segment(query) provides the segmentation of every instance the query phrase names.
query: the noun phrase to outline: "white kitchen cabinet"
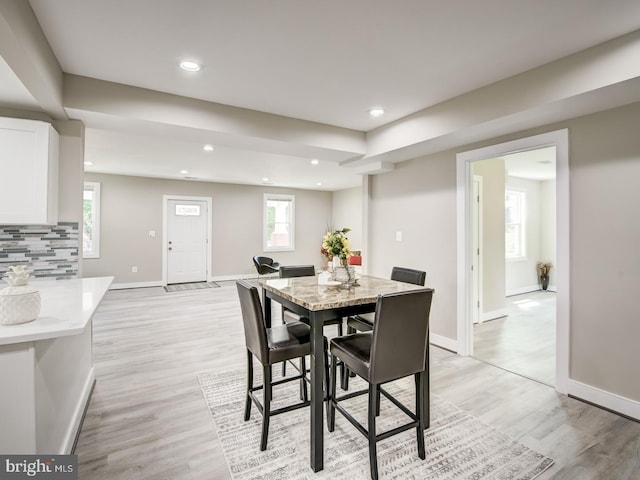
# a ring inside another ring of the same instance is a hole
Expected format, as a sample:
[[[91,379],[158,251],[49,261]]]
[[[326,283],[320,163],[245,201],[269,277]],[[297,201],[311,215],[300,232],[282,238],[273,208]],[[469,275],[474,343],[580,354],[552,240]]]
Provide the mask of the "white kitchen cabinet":
[[[58,149],[59,141],[58,134],[49,123],[24,119],[0,118],[0,225],[18,225],[33,224],[52,225],[58,222]]]

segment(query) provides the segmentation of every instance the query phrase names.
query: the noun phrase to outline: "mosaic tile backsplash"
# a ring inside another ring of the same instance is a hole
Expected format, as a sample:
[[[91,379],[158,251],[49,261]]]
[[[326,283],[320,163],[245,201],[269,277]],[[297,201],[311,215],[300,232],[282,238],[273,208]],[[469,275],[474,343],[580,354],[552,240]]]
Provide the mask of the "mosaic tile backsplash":
[[[9,270],[9,266],[18,265],[28,265],[35,277],[57,279],[77,277],[78,272],[79,238],[79,224],[75,222],[62,222],[54,226],[10,226],[0,225],[0,278]]]

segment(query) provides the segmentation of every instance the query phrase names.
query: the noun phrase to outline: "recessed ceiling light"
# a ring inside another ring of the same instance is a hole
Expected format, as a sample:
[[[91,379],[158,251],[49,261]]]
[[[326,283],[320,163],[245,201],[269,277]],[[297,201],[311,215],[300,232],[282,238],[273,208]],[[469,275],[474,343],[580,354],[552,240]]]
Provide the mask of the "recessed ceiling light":
[[[269,182],[269,178],[265,177],[263,177],[262,180],[263,183],[265,183]]]
[[[317,182],[316,185],[318,186],[322,186],[322,182]]]
[[[201,67],[198,63],[191,61],[183,61],[180,63],[180,67],[184,70],[192,72],[200,71]]]
[[[319,160],[317,159],[313,159],[309,162],[313,165],[317,165],[319,164]]]
[[[214,150],[214,148],[212,145],[208,144],[205,144],[203,148],[205,151],[210,152]]]
[[[382,108],[377,107],[369,110],[369,112],[370,116],[375,117],[379,117],[384,114],[384,109]]]
[[[187,170],[181,170],[180,173],[183,174],[187,174],[190,172]]]
[[[84,164],[86,166],[92,166],[94,165],[93,162],[89,161],[85,161]]]

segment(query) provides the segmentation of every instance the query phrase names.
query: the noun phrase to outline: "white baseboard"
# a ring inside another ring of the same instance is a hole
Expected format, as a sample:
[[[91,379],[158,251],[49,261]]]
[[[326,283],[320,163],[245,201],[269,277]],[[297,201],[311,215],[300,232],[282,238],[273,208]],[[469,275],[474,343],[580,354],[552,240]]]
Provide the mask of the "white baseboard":
[[[568,394],[586,401],[595,404],[638,420],[640,420],[640,402],[588,385],[582,383],[571,379],[568,379]]]
[[[124,289],[135,288],[139,288],[154,287],[163,286],[163,283],[160,281],[149,281],[145,282],[122,283],[112,284],[109,289],[112,290]]]
[[[500,309],[496,310],[487,312],[484,312],[480,314],[480,322],[483,322],[496,319],[499,318],[506,317],[507,315],[507,310],[505,309]]]
[[[529,285],[531,286],[522,287],[513,289],[506,292],[505,296],[507,297],[529,293],[534,292],[541,291],[541,287],[538,285]],[[551,291],[556,292],[556,285],[549,285],[547,291]]]
[[[88,404],[95,380],[95,368],[92,366],[86,379],[74,410],[72,420],[62,441],[58,454],[65,455],[71,454],[75,443],[76,438],[82,426],[82,422],[86,408]]]
[[[259,278],[257,273],[248,273],[250,274],[244,273],[246,274],[234,274],[214,276],[210,277],[210,281],[227,281],[238,280],[255,279]],[[273,278],[277,278],[277,274],[274,274],[270,275],[264,275],[261,277],[270,277],[273,275]]]
[[[455,340],[439,335],[430,332],[430,343],[434,345],[457,353],[458,351],[458,344],[457,340]]]
[[[517,295],[534,292],[540,290],[540,286],[536,284],[535,285],[531,285],[512,289],[506,292],[506,297]]]

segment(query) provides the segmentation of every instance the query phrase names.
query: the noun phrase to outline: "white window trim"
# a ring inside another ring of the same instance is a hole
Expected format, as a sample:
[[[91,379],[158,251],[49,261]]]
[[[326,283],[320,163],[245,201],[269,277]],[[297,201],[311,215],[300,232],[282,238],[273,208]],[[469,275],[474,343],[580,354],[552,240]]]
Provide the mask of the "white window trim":
[[[295,195],[273,194],[269,194],[265,193],[263,196],[263,251],[266,252],[289,251],[295,251]],[[287,200],[291,202],[290,242],[290,245],[285,247],[278,246],[276,247],[268,247],[267,244],[267,204],[268,200]]]
[[[101,195],[101,185],[97,182],[84,182],[83,191],[89,189],[93,190],[94,194],[93,209],[93,248],[91,251],[85,252],[84,247],[84,240],[81,241],[82,257],[86,259],[100,258],[100,227]],[[83,217],[82,233],[84,237],[84,219]]]
[[[521,255],[509,257],[505,256],[505,260],[509,262],[516,262],[525,261],[528,259],[527,254],[527,243],[526,239],[527,227],[527,191],[516,187],[512,187],[507,185],[504,192],[512,192],[520,194],[522,198],[521,207],[520,223],[521,229],[521,246],[520,251],[524,253]]]

